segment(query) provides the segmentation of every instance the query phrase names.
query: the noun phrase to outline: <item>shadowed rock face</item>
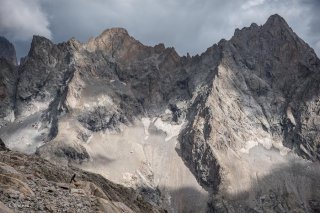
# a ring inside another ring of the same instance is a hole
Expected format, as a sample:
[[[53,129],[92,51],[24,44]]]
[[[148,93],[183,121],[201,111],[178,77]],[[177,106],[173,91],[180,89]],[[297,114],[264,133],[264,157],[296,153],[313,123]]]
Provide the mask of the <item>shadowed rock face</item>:
[[[15,98],[17,81],[17,75],[16,66],[17,64],[15,50],[13,45],[5,38],[0,36],[0,127],[7,125],[7,123],[12,122],[14,119]]]
[[[7,147],[6,147],[4,142],[0,139],[0,150],[3,151],[7,150]]]
[[[228,197],[233,194],[249,194],[246,198],[235,197],[231,203],[240,200],[241,205],[247,203],[253,209],[257,209],[258,204],[252,204],[250,200],[260,189],[260,195],[265,193],[267,186],[256,189],[251,185],[262,184],[261,180],[278,168],[280,161],[284,161],[291,166],[292,152],[312,161],[319,161],[319,136],[318,131],[320,86],[320,62],[313,50],[294,33],[280,16],[274,15],[262,26],[252,25],[248,28],[237,30],[230,41],[223,41],[219,43],[221,50],[221,59],[207,85],[194,99],[187,116],[189,123],[180,135],[181,150],[182,156],[187,164],[202,186],[211,189],[215,193],[218,187],[218,194],[223,194]],[[282,199],[279,190],[279,184],[271,181],[269,187],[277,196],[277,202]],[[315,199],[319,204],[319,199],[312,194],[302,202],[306,211],[310,211],[311,205],[308,199]],[[303,184],[289,178],[285,180],[286,184],[297,186]],[[295,203],[299,196],[306,196],[301,194],[285,198]],[[266,153],[262,150],[254,149],[261,146],[270,151]],[[279,211],[268,207],[264,207],[264,211]],[[291,203],[289,209],[283,208],[280,212],[290,211]],[[244,213],[250,210],[243,208]],[[224,211],[232,210],[226,207]],[[271,151],[274,147],[278,151]]]
[[[0,58],[3,58],[10,62],[11,64],[16,65],[17,65],[17,62],[15,49],[13,45],[5,38],[1,36],[0,37]]]
[[[196,211],[237,211],[290,211],[294,209],[315,212],[320,200],[315,195],[320,186],[315,179],[308,179],[305,174],[310,171],[301,170],[301,179],[291,178],[300,174],[293,163],[314,168],[313,176],[319,176],[320,144],[320,61],[312,49],[294,33],[282,17],[273,14],[262,27],[255,24],[237,31],[229,41],[223,40],[209,48],[203,54],[192,57],[180,57],[173,48],[165,48],[163,43],[150,48],[131,37],[125,29],[117,28],[106,30],[99,36],[91,39],[85,44],[72,39],[62,44],[54,44],[46,38],[35,36],[29,53],[18,68],[19,78],[10,76],[11,80],[3,80],[1,97],[7,98],[9,109],[14,111],[14,116],[7,126],[0,129],[0,135],[9,147],[37,154],[52,161],[79,165],[88,170],[101,173],[117,182],[134,186],[151,203],[164,206],[171,212]],[[192,207],[189,202],[190,197],[182,196],[180,192],[187,188],[198,193],[199,206],[206,208]],[[313,193],[301,193],[300,185],[305,182],[316,185]],[[7,73],[15,68],[8,64],[1,66],[1,73]],[[268,201],[266,205],[259,203],[257,197]],[[276,176],[280,177],[279,182],[268,181]],[[1,111],[1,120],[7,115],[7,111]],[[274,202],[282,203],[280,207],[274,208]],[[161,165],[165,162],[172,164],[166,167]],[[280,184],[285,184],[287,188],[281,188]],[[8,85],[16,85],[11,90]],[[284,174],[278,171],[284,168]]]
[[[238,55],[238,59],[235,60],[236,63],[244,63],[249,70],[249,75],[254,75],[256,79],[253,82],[250,77],[245,80],[252,93],[253,98],[256,99],[262,110],[268,124],[266,131],[274,135],[278,135],[283,138],[283,144],[289,148],[297,150],[301,156],[302,155],[313,160],[319,160],[320,155],[317,148],[319,143],[318,128],[319,113],[317,109],[319,109],[320,73],[320,62],[312,49],[293,32],[282,18],[278,16],[271,16],[263,27],[252,26],[248,29],[237,32],[231,40],[236,49],[230,49],[233,55]]]

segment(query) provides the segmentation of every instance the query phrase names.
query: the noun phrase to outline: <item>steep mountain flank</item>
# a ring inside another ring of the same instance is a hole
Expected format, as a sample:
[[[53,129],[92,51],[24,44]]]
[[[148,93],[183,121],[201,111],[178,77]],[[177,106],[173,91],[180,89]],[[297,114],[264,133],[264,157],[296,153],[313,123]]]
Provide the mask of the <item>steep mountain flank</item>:
[[[5,38],[1,36],[0,37],[0,58],[2,58],[6,59],[10,63],[14,65],[17,65],[16,53],[13,44],[12,44]]]
[[[14,118],[15,102],[16,89],[18,74],[17,76],[16,62],[16,58],[14,46],[6,39],[0,36],[0,128],[6,125],[9,123],[14,121],[15,117]]]
[[[318,189],[304,192],[302,187],[307,184],[318,186],[319,182],[315,177],[319,176],[317,163],[313,164],[307,161],[302,160],[293,153],[296,153],[312,161],[317,161],[319,140],[317,131],[319,93],[319,77],[320,63],[313,50],[296,36],[281,17],[274,15],[261,27],[253,24],[248,28],[237,30],[230,41],[223,41],[218,44],[222,50],[222,58],[207,87],[195,98],[187,116],[189,123],[180,135],[180,152],[186,163],[203,186],[213,191],[214,205],[221,206],[214,210],[235,211],[240,208],[246,213],[250,209],[257,211],[264,211],[285,212],[298,210],[307,212],[312,211],[310,200],[315,199],[319,202]],[[245,207],[231,207],[236,201],[231,202],[230,206],[221,207],[225,201],[218,201],[219,194],[225,197],[233,197],[241,200],[240,205],[249,205]],[[278,196],[277,201],[282,207],[270,203],[265,206],[261,199],[269,196],[270,191]],[[298,174],[290,170],[305,166],[316,167],[312,170],[304,171]],[[303,205],[291,203],[297,201],[304,197]],[[312,122],[303,121],[308,116],[312,117]],[[296,180],[295,176],[299,176],[300,180]],[[277,181],[271,180],[277,176]],[[273,172],[278,173],[273,177]]]
[[[96,38],[92,38],[86,43],[81,43],[74,39],[56,45],[44,37],[34,36],[29,54],[17,68],[5,58],[1,65],[3,104],[0,121],[7,124],[0,129],[0,135],[9,148],[31,154],[35,153],[52,162],[79,167],[85,170],[98,173],[115,182],[133,188],[151,205],[160,206],[170,212],[317,212],[320,208],[320,169],[319,165],[320,155],[320,61],[312,49],[294,33],[282,17],[273,14],[262,27],[255,24],[237,31],[229,41],[223,40],[209,48],[201,55],[180,57],[173,48],[167,48],[162,44],[151,47],[142,44],[130,36],[125,29],[117,28],[106,30]]]

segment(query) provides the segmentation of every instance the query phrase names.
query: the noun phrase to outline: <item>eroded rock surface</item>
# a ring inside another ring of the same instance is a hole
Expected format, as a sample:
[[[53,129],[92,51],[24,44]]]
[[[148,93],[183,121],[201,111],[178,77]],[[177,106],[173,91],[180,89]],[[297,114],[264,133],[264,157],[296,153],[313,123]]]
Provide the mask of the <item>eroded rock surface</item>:
[[[98,212],[164,212],[158,206],[154,206],[144,200],[143,197],[132,189],[123,187],[113,183],[105,179],[100,175],[84,172],[78,169],[71,167],[67,167],[53,164],[37,156],[32,156],[23,154],[16,152],[5,150],[0,152],[0,196],[2,202],[0,208],[1,212]]]
[[[0,126],[2,127],[6,125],[11,122],[13,122],[15,118],[14,114],[15,106],[15,99],[17,80],[18,76],[16,66],[16,58],[14,46],[5,38],[0,36]]]
[[[0,36],[0,58],[2,58],[6,59],[10,63],[14,65],[17,65],[17,61],[15,48],[14,48],[13,44],[8,41],[5,37]]]
[[[151,47],[142,44],[130,36],[125,29],[117,28],[106,30],[99,36],[83,44],[74,39],[60,44],[54,44],[46,38],[35,36],[28,55],[15,72],[15,67],[6,60],[1,67],[2,80],[3,108],[0,120],[7,123],[0,130],[0,135],[9,148],[39,155],[47,160],[80,167],[86,170],[99,173],[111,180],[134,188],[148,203],[165,208],[168,212],[291,212],[315,212],[319,211],[320,141],[319,135],[320,121],[320,62],[312,48],[295,34],[282,17],[273,14],[262,27],[255,24],[237,31],[229,41],[223,40],[209,48],[201,55],[180,57],[173,48],[167,48],[162,44]],[[14,114],[11,120],[6,119],[12,110]]]

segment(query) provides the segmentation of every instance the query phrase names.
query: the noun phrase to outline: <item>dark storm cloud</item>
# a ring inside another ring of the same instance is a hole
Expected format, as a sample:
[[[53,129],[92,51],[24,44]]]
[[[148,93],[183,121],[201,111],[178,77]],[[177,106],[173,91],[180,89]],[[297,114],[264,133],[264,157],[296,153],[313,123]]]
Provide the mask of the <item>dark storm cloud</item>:
[[[91,36],[98,36],[104,29],[114,27],[125,27],[131,35],[145,44],[152,45],[162,42],[167,46],[174,46],[181,55],[188,52],[192,54],[200,53],[213,44],[224,38],[228,39],[232,36],[235,29],[248,26],[253,22],[263,24],[270,15],[277,13],[284,17],[295,31],[314,48],[320,53],[319,30],[319,0],[231,0],[227,1],[209,0],[94,0],[0,0],[0,9],[4,2],[16,2],[18,5],[10,4],[16,10],[22,10],[22,5],[31,9],[36,8],[39,14],[32,18],[37,19],[42,18],[42,22],[23,22],[27,32],[25,38],[16,35],[24,35],[14,30],[20,23],[14,23],[11,28],[4,28],[5,33],[13,36],[8,38],[21,43],[18,47],[19,53],[26,51],[21,42],[30,39],[30,33],[51,36],[56,43],[75,37],[81,41],[85,41]],[[6,24],[10,26],[10,20],[5,20]],[[0,20],[0,29],[4,26]]]
[[[193,0],[175,1],[161,0],[163,1],[148,0],[132,1],[128,0],[112,1],[102,1],[98,0],[92,1],[89,4],[84,1],[69,0],[66,5],[58,10],[57,5],[61,5],[64,1],[47,2],[45,6],[49,14],[55,14],[49,18],[51,23],[64,23],[62,24],[52,24],[53,37],[58,40],[63,40],[74,35],[79,39],[83,41],[87,40],[89,36],[95,36],[107,28],[114,27],[123,27],[127,29],[130,34],[145,44],[152,45],[163,42],[168,46],[173,46],[177,48],[179,52],[184,54],[188,52],[194,53],[202,51],[214,43],[223,31],[227,29],[225,26],[229,25],[228,20],[223,18],[225,8],[236,8],[235,4],[209,1],[203,1],[201,2]],[[214,38],[209,38],[210,34],[214,34]],[[208,39],[212,40],[208,45]]]
[[[310,7],[310,21],[308,24],[308,40],[312,46],[317,52],[318,56],[320,56],[320,14],[319,16],[320,10],[320,1],[318,0],[305,0],[304,3],[305,4]]]

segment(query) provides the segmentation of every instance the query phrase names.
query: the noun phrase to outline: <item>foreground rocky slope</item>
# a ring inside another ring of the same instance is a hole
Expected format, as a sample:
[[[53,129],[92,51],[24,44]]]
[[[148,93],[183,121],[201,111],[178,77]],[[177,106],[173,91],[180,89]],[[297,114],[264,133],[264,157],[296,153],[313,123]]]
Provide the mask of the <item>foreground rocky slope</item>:
[[[1,206],[0,208],[1,212],[162,212],[164,211],[144,201],[142,197],[132,189],[126,188],[112,183],[99,175],[86,172],[70,167],[63,167],[55,165],[37,156],[31,156],[8,150],[1,140],[0,171]]]
[[[100,36],[91,39],[85,44],[72,39],[62,44],[54,44],[46,38],[35,36],[32,42],[30,51],[18,67],[7,59],[1,59],[6,62],[1,66],[3,102],[0,119],[3,124],[0,135],[9,148],[31,154],[36,153],[47,160],[77,167],[100,174],[113,181],[133,188],[149,203],[161,206],[170,212],[319,212],[320,140],[319,136],[320,120],[320,62],[313,50],[299,38],[279,15],[272,15],[262,27],[255,24],[237,31],[229,41],[223,40],[209,48],[201,55],[180,57],[173,48],[166,48],[161,44],[151,47],[145,46],[130,36],[126,30],[118,28],[106,30]]]

